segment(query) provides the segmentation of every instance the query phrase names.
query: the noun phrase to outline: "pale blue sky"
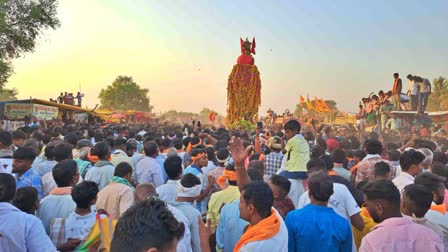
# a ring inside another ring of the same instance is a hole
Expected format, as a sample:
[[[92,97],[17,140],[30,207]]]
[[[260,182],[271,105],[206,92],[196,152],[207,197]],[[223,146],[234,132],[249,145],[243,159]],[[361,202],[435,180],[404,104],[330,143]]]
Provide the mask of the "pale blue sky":
[[[86,105],[95,106],[99,90],[112,82],[118,74],[131,75],[143,87],[149,88],[151,100],[157,112],[172,109],[197,112],[203,107],[209,107],[221,113],[225,113],[227,79],[239,53],[239,37],[257,37],[257,53],[255,60],[261,74],[262,84],[262,115],[270,107],[277,111],[294,108],[300,94],[335,100],[342,109],[351,112],[355,111],[360,98],[380,89],[389,89],[392,85],[392,72],[399,72],[403,78],[410,72],[432,79],[441,75],[448,77],[448,14],[448,0],[423,1],[405,0],[395,1],[310,1],[142,1],[107,0],[98,1],[76,0],[61,0],[58,12],[62,24],[58,30],[45,32],[35,52],[15,61],[15,74],[10,80],[8,87],[18,87],[21,98],[32,96],[48,99],[67,89],[77,91],[80,83],[86,95]]]

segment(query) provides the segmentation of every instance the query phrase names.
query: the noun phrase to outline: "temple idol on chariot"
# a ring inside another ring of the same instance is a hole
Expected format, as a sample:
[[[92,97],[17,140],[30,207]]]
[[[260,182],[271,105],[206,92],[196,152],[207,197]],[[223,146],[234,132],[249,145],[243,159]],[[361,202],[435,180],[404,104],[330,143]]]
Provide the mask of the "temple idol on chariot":
[[[252,54],[256,55],[255,50],[256,45],[255,38],[250,42],[247,38],[244,42],[240,37],[241,55],[238,57],[237,62],[234,66],[228,80],[227,113],[227,120],[230,127],[234,126],[243,119],[253,124],[258,120],[258,111],[261,101],[261,84],[260,75],[257,67],[254,63],[254,59]]]

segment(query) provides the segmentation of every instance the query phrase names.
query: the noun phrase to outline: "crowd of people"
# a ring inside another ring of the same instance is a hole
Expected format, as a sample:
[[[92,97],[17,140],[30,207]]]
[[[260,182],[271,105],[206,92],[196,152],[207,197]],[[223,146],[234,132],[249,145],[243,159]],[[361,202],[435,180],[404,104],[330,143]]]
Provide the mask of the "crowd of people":
[[[408,90],[404,93],[402,81],[398,73],[393,73],[394,81],[392,89],[387,92],[380,90],[377,95],[372,92],[367,98],[362,98],[359,106],[359,110],[356,116],[357,122],[357,127],[360,129],[364,129],[368,126],[376,126],[375,130],[379,132],[386,130],[392,130],[396,131],[404,127],[403,123],[405,123],[394,114],[389,112],[405,110],[412,111],[417,111],[417,119],[423,117],[427,107],[429,95],[431,94],[432,89],[430,81],[428,79],[408,74],[407,77],[409,84]]]
[[[72,93],[65,92],[61,92],[57,99],[50,98],[50,101],[53,102],[57,103],[64,104],[81,107],[82,101],[82,100],[84,96],[85,95],[80,92],[77,92],[76,96]],[[76,99],[77,103],[76,105],[75,101]]]
[[[302,125],[292,118],[280,128],[265,128],[252,131],[209,128],[196,125],[173,126],[145,125],[134,126],[118,125],[81,125],[73,124],[48,127],[38,125],[26,126],[12,132],[0,131],[0,251],[261,251],[448,251],[448,194],[446,187],[448,180],[448,143],[445,131],[431,132],[426,135],[412,134],[398,137],[391,132],[360,134],[354,127],[320,125],[318,129]]]

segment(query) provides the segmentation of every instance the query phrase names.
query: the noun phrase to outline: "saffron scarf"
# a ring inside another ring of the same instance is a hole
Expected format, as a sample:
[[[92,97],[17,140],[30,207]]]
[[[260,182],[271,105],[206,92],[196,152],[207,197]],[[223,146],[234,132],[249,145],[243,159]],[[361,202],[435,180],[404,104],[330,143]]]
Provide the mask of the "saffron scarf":
[[[72,191],[72,187],[70,186],[68,187],[57,187],[51,190],[50,195],[70,195]]]
[[[202,139],[199,139],[199,143],[192,145],[191,142],[189,143],[186,149],[186,152],[189,153],[190,153],[192,149],[202,144]]]
[[[226,168],[223,175],[217,178],[216,183],[223,189],[227,188],[226,187],[225,183],[227,180],[232,181],[237,181],[237,176],[235,171],[227,170]]]
[[[130,187],[134,190],[133,186],[131,185],[129,181],[124,178],[116,176],[113,176],[110,180],[110,182],[120,183],[126,185]]]
[[[249,225],[246,231],[242,236],[236,245],[235,244],[234,252],[239,252],[240,250],[245,244],[256,241],[260,241],[269,239],[275,236],[279,232],[280,228],[280,220],[276,214],[275,210],[271,210],[271,215],[268,217],[262,220],[254,226]]]
[[[447,210],[447,208],[445,204],[442,204],[438,205],[431,205],[430,209],[438,212],[442,214],[443,215],[445,215]]]

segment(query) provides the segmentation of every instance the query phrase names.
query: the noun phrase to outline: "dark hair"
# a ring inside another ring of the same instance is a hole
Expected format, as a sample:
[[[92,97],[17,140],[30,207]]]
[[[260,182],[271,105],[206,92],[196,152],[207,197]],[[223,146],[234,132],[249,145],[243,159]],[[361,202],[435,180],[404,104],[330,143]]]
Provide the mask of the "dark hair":
[[[197,185],[201,184],[201,182],[199,178],[194,175],[190,173],[186,173],[188,174],[184,174],[181,179],[180,182],[182,186],[187,188],[191,188]]]
[[[16,192],[16,182],[15,178],[11,174],[5,173],[0,173],[0,202],[9,202],[13,199]]]
[[[389,202],[393,207],[400,208],[400,193],[396,186],[394,185],[392,181],[388,180],[378,180],[367,183],[363,188],[363,193],[367,196],[368,200],[383,200]]]
[[[175,155],[177,156],[168,157],[164,162],[164,168],[166,172],[169,179],[173,180],[178,177],[178,175],[182,173],[182,160],[179,156]]]
[[[65,142],[72,145],[72,146],[76,146],[78,139],[78,137],[76,133],[74,132],[73,132],[66,134],[64,137],[64,142]]]
[[[388,159],[391,161],[399,161],[400,159],[400,154],[401,154],[398,150],[394,149],[388,151]]]
[[[413,165],[417,165],[424,161],[425,159],[425,155],[418,151],[411,149],[412,150],[405,151],[405,152],[401,154],[400,160],[400,164],[402,171],[408,171],[411,166]]]
[[[257,160],[253,160],[249,162],[248,169],[254,169],[258,170],[261,174],[264,174],[264,165],[262,161]]]
[[[313,170],[322,170],[326,171],[327,167],[326,163],[323,159],[316,157],[315,158],[311,158],[307,163],[306,166],[308,171]]]
[[[390,168],[389,164],[383,161],[379,162],[377,162],[374,166],[374,175],[375,177],[380,176],[385,176],[390,172]]]
[[[54,167],[52,171],[52,174],[57,186],[60,187],[66,187],[71,186],[71,184],[73,177],[77,174],[78,170],[77,169],[77,165],[76,161],[69,159],[67,159],[57,163]]]
[[[156,199],[151,199],[136,204],[125,212],[118,221],[111,245],[111,252],[126,251],[133,251],[137,252],[141,251],[145,251],[151,248],[156,248],[160,251],[163,251],[172,244],[172,241],[181,239],[186,228],[183,223],[177,221],[170,210],[168,209],[163,201]]]
[[[258,170],[254,168],[249,168],[247,171],[249,177],[251,181],[263,181],[263,174]]]
[[[285,130],[289,130],[294,131],[292,130],[297,130],[297,132],[300,132],[301,131],[301,127],[300,123],[296,120],[291,120],[289,121],[284,124],[284,128]]]
[[[114,148],[116,149],[120,146],[125,146],[126,144],[126,139],[122,138],[117,138],[116,140],[115,138],[114,144]]]
[[[0,143],[4,145],[5,146],[11,146],[12,144],[12,136],[10,132],[6,131],[1,131],[0,134]]]
[[[22,146],[24,147],[19,147],[18,149],[14,151],[13,155],[13,159],[25,160],[32,161],[36,158],[36,154],[34,148],[26,146]]]
[[[193,136],[195,137],[192,137],[190,141],[191,145],[198,145],[196,144],[200,143],[200,138],[197,136]]]
[[[365,147],[367,154],[381,154],[383,150],[383,148],[381,142],[377,140],[370,139],[365,141]]]
[[[121,162],[115,167],[114,176],[120,177],[122,178],[124,177],[133,171],[132,167],[129,163],[125,162]]]
[[[433,192],[438,192],[447,180],[445,178],[435,174],[427,172],[425,172],[420,174],[415,177],[414,184],[419,184],[424,186],[428,188]]]
[[[174,149],[175,147],[178,151],[179,150],[183,149],[182,139],[178,138],[175,138],[172,142]]]
[[[325,172],[322,171],[318,173],[313,175],[308,178],[308,186],[310,194],[317,200],[323,202],[327,202],[330,197],[334,192],[333,185],[333,183],[331,179]]]
[[[362,160],[363,159],[367,156],[366,155],[365,151],[361,150],[358,150],[354,152],[354,157],[356,157]]]
[[[423,218],[430,208],[433,200],[433,195],[431,190],[423,185],[417,184],[412,184],[405,186],[402,193],[411,201],[409,207],[412,213],[418,218]]]
[[[23,139],[27,139],[27,134],[23,131],[19,129],[17,130],[15,130],[12,134],[12,139],[14,140]]]
[[[46,147],[44,151],[44,154],[48,161],[49,160],[54,159],[54,152],[53,152],[55,145],[51,143],[49,143]]]
[[[102,141],[97,143],[96,143],[92,149],[91,150],[91,155],[99,156],[97,157],[102,160],[103,160],[109,157],[107,156],[110,155],[110,146],[108,142],[106,141]]]
[[[439,162],[443,164],[444,165],[446,165],[448,162],[448,156],[443,152],[439,151],[435,151],[433,154],[433,162]]]
[[[201,148],[194,148],[191,152],[191,156],[194,157],[195,157],[200,154],[205,153],[205,150]]]
[[[443,164],[444,163],[438,162],[433,162],[432,167],[432,173],[440,176],[445,178],[448,182],[448,167]]]
[[[158,150],[158,146],[156,142],[154,141],[148,141],[144,143],[144,151],[146,156],[152,156],[156,155]]]
[[[255,208],[261,217],[266,218],[271,214],[271,210],[273,206],[274,198],[273,193],[269,186],[265,182],[259,181],[254,181],[244,186],[242,191],[244,191],[243,196],[244,200],[254,205]]]
[[[54,156],[55,161],[59,162],[66,159],[71,159],[73,154],[72,153],[72,145],[71,145],[67,143],[60,143],[56,145],[55,145],[52,151]]]
[[[215,157],[215,151],[214,147],[206,147],[206,150],[207,156],[209,160],[214,162],[216,158]]]
[[[326,155],[322,155],[320,158],[324,161],[326,165],[326,169],[329,171],[333,169],[334,167],[334,161],[332,156],[328,155],[324,154]]]
[[[229,150],[226,148],[222,148],[218,149],[218,150],[216,155],[217,159],[222,160],[224,160],[228,158],[230,154]]]
[[[83,148],[84,147],[90,147],[90,148],[92,147],[92,143],[91,140],[87,139],[81,139],[77,141],[76,148],[79,149]]]
[[[311,150],[311,154],[310,157],[313,158],[318,158],[323,155],[325,155],[325,149],[322,147],[318,145],[314,145],[316,146],[313,146]]]
[[[347,155],[345,151],[341,149],[337,148],[338,149],[334,149],[331,155],[332,155],[333,158],[335,163],[339,163],[341,164],[347,159]]]
[[[34,214],[33,209],[38,199],[38,192],[36,188],[29,186],[26,187],[18,188],[12,201],[12,204],[16,207],[23,212],[30,214]]]
[[[168,138],[163,138],[165,139],[161,139],[160,144],[162,147],[166,149],[170,147],[171,145],[171,140]]]
[[[73,187],[71,194],[73,200],[76,204],[78,208],[85,209],[89,208],[90,204],[91,201],[95,199],[99,191],[98,185],[95,182],[91,181],[83,181]]]
[[[281,190],[283,195],[285,196],[290,192],[291,184],[291,183],[288,178],[275,174],[270,177],[270,182],[274,185],[278,186]]]
[[[131,150],[135,150],[138,148],[132,143],[127,143],[126,145],[126,149],[127,151]]]

